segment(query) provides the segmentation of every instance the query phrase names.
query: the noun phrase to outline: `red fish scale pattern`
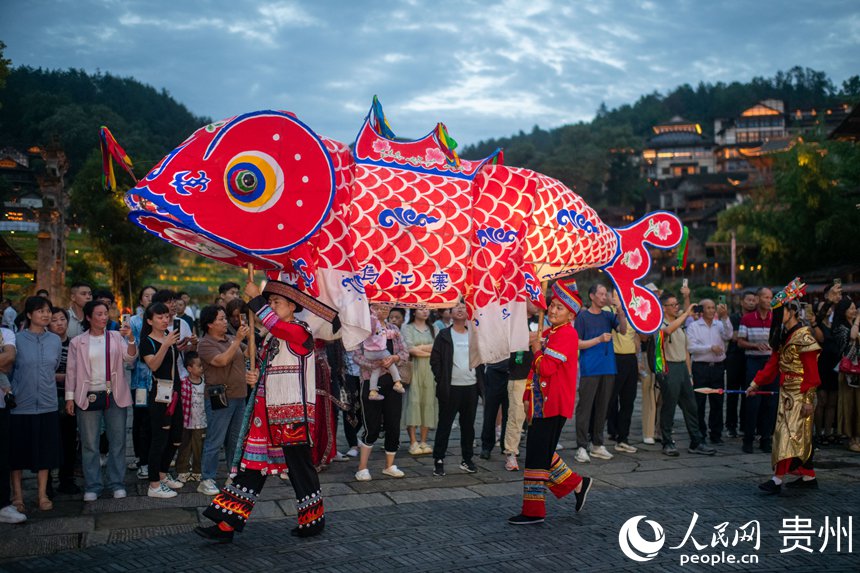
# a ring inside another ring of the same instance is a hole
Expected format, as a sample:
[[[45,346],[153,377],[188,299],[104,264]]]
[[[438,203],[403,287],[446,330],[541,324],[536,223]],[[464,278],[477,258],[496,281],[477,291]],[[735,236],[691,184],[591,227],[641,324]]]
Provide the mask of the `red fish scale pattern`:
[[[499,300],[504,304],[513,299],[503,297],[502,292],[508,280],[513,280],[517,273],[521,274],[521,265],[505,274],[506,268],[512,266],[512,260],[516,257],[521,261],[527,219],[534,208],[536,185],[533,172],[523,169],[500,166],[486,166],[473,180],[473,206],[474,228],[472,236],[472,289],[469,294],[470,306],[480,308],[488,305],[494,300]]]
[[[470,184],[468,180],[358,163],[349,222],[356,258],[356,272],[363,277],[368,297],[378,302],[397,302],[401,304],[435,306],[453,304],[464,291],[472,226]],[[398,209],[420,218],[418,224],[393,216],[383,218],[390,226],[383,226],[379,218]],[[421,216],[431,217],[426,219],[420,224]]]
[[[609,262],[615,254],[618,246],[618,240],[614,231],[603,223],[595,212],[587,205],[583,199],[556,179],[534,173],[538,180],[537,200],[526,237],[526,261],[535,263],[541,280],[549,278],[551,274],[565,274],[600,266]],[[563,225],[558,222],[559,212],[564,209],[569,213],[583,215],[585,224],[578,227],[569,222]],[[590,232],[583,230],[589,223],[596,232]],[[551,271],[546,268],[541,265],[551,265]]]
[[[323,142],[332,159],[334,165],[336,186],[334,202],[330,211],[318,234],[311,239],[315,242],[319,260],[318,267],[325,268],[353,271],[353,239],[347,224],[355,175],[354,171],[355,167],[350,149],[342,143],[323,137]]]

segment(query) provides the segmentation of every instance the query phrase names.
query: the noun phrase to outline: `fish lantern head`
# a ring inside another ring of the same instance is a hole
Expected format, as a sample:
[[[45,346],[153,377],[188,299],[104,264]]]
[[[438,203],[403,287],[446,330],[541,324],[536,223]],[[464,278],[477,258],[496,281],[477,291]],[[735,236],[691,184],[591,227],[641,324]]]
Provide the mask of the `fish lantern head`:
[[[229,262],[226,253],[269,259],[285,253],[305,242],[317,232],[331,209],[335,190],[335,176],[332,160],[319,136],[290,113],[281,111],[257,111],[210,124],[198,130],[161,160],[126,196],[126,202],[131,209],[130,220],[178,246]]]

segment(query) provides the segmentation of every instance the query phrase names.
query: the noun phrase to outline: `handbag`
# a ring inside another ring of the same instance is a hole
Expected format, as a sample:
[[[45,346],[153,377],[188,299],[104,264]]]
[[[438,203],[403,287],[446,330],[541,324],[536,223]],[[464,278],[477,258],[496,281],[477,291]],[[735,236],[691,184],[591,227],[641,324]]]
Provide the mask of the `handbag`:
[[[853,343],[850,348],[847,355],[840,360],[839,367],[839,372],[847,375],[851,375],[855,376],[860,375],[860,357],[858,357],[858,347],[857,343]]]
[[[409,385],[412,381],[413,369],[413,365],[411,360],[406,360],[408,361],[398,363],[397,366],[401,379],[401,384],[405,385]]]
[[[87,392],[87,400],[88,404],[86,410],[93,411],[105,410],[109,408],[111,403],[110,397],[111,389],[110,343],[110,332],[105,332],[105,356],[106,364],[105,368],[106,374],[106,382],[107,390],[103,391],[93,391]]]
[[[225,384],[209,385],[207,389],[212,410],[218,410],[226,408],[228,406],[227,393],[226,395],[227,388]]]

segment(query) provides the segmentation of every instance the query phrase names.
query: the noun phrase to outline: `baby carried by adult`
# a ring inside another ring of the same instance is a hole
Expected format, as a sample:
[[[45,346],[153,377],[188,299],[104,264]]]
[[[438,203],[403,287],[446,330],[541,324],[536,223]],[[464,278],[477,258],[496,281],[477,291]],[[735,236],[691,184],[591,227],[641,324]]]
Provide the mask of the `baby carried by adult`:
[[[399,371],[395,363],[391,363],[388,367],[383,366],[383,361],[392,355],[387,347],[387,340],[397,337],[396,327],[387,324],[380,320],[376,313],[377,305],[372,305],[371,320],[371,335],[363,342],[363,354],[365,359],[373,364],[369,381],[369,400],[385,400],[378,390],[378,379],[387,371],[394,381],[393,389],[399,393],[404,393],[405,389],[402,383]]]

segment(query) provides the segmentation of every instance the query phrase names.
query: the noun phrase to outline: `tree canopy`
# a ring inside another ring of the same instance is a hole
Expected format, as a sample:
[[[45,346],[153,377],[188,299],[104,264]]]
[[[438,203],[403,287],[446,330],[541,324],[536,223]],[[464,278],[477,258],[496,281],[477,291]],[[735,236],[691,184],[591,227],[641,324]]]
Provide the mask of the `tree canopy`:
[[[70,162],[66,180],[71,197],[70,221],[84,228],[111,269],[113,288],[126,293],[130,282],[134,285],[157,262],[170,259],[175,253],[173,248],[129,223],[120,196],[132,183],[117,166],[119,193],[111,196],[101,188],[101,161],[98,149],[98,131],[101,125],[107,125],[135,162],[136,173],[142,175],[193,131],[211,120],[195,116],[163,90],[159,91],[130,78],[122,78],[106,73],[89,74],[81,70],[51,70],[17,67],[9,72],[5,89],[0,94],[0,144],[26,149],[33,145],[44,146],[58,144]],[[0,45],[0,83],[3,78],[4,62]],[[81,269],[80,261],[69,259],[75,273]]]
[[[840,264],[860,261],[860,237],[855,230],[860,219],[856,206],[860,200],[860,146],[851,143],[827,141],[800,143],[775,159],[774,184],[754,191],[748,201],[722,212],[718,217],[718,229],[714,238],[718,241],[727,241],[734,230],[739,241],[758,245],[765,276],[775,281],[787,281],[799,274]]]
[[[837,88],[825,73],[807,68],[795,67],[787,71],[779,71],[771,78],[757,77],[748,82],[684,84],[665,94],[655,92],[641,96],[635,103],[622,105],[610,110],[602,103],[593,120],[546,130],[535,126],[530,133],[521,132],[513,136],[487,140],[464,148],[461,153],[466,158],[487,156],[499,147],[505,148],[505,163],[525,167],[557,178],[580,194],[593,206],[626,205],[638,210],[643,206],[641,180],[631,174],[637,170],[631,161],[642,149],[654,126],[677,115],[700,124],[705,133],[712,135],[714,118],[735,118],[745,109],[764,99],[781,99],[792,109],[822,108],[845,102],[860,102],[860,76],[853,76]]]

